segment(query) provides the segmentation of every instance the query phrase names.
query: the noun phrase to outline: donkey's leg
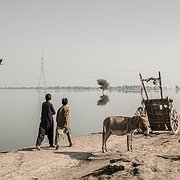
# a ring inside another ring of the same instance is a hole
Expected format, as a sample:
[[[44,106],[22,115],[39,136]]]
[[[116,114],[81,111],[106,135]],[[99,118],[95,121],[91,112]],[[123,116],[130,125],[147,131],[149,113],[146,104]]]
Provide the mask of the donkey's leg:
[[[130,138],[131,143],[130,144],[130,148],[132,151],[132,145],[133,133],[131,133]]]
[[[103,128],[102,141],[102,150],[103,154],[105,151],[104,150],[105,138],[105,130]]]
[[[105,145],[107,133],[107,130],[104,124],[103,123],[103,127],[102,140],[102,151],[104,154],[105,150]]]
[[[107,148],[107,147],[106,143],[111,134],[111,132],[109,131],[107,132],[106,132],[104,140],[105,150],[108,151]]]
[[[131,137],[130,136],[132,135],[128,134],[127,135],[127,149],[129,152],[130,148],[130,139]]]

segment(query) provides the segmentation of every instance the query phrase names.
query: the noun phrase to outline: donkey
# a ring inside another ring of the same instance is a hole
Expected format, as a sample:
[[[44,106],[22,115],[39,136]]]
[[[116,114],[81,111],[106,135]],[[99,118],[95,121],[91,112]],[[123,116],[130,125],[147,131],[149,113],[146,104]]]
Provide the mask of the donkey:
[[[128,152],[131,148],[132,151],[132,136],[135,129],[141,129],[143,133],[148,132],[148,119],[145,117],[140,115],[136,115],[132,117],[116,116],[110,116],[106,118],[103,122],[103,126],[102,143],[102,149],[103,153],[108,150],[107,149],[106,146],[106,142],[109,137],[114,134],[115,135],[121,136],[122,135],[127,135],[127,148]]]

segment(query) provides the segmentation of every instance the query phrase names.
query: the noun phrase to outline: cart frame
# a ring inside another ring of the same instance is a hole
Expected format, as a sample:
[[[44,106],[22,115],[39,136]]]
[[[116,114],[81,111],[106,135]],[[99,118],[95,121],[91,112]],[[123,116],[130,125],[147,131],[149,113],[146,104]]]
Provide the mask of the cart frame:
[[[178,115],[177,114],[176,110],[173,106],[173,100],[167,97],[165,98],[163,98],[162,86],[161,77],[160,71],[158,74],[159,76],[156,78],[152,77],[144,79],[142,77],[141,73],[139,73],[140,78],[142,85],[141,92],[142,98],[142,102],[143,108],[147,115],[149,121],[150,127],[152,131],[171,131],[175,134],[177,134],[179,130],[180,126],[179,122],[180,116]],[[159,85],[160,93],[160,98],[158,99],[150,99],[148,95],[148,92],[145,85],[145,82],[149,83],[152,80],[154,85]],[[143,91],[145,94],[145,99],[143,96]]]

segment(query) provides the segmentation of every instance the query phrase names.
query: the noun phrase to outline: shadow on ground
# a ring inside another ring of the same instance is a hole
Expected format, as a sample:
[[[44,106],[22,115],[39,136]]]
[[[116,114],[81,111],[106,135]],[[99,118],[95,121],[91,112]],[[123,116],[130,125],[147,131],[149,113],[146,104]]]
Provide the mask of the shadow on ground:
[[[92,152],[68,152],[62,151],[64,152],[60,151],[62,152],[53,152],[56,154],[62,154],[70,156],[70,158],[76,159],[79,160],[87,160],[91,157],[93,156]]]
[[[18,151],[40,151],[35,147],[30,147],[26,148],[18,149]],[[40,148],[43,150],[52,150],[56,148],[54,147],[44,146]]]

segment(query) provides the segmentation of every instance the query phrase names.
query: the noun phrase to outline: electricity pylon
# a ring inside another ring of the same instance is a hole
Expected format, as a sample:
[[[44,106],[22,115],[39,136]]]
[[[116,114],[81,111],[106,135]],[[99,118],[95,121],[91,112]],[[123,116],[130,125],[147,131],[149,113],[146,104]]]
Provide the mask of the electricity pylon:
[[[40,75],[39,79],[38,90],[42,89],[47,90],[45,77],[44,66],[44,59],[43,54],[42,52],[41,62],[41,66]]]

